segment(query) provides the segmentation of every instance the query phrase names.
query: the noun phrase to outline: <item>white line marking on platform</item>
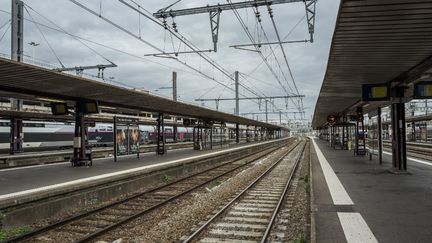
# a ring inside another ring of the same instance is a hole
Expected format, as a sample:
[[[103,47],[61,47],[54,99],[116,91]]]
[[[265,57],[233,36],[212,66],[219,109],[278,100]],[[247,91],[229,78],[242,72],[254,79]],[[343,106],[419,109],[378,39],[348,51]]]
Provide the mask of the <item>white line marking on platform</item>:
[[[353,205],[354,203],[353,202],[344,188],[342,184],[331,167],[313,138],[311,138],[312,141],[316,151],[319,162],[321,164],[322,170],[330,192],[333,202],[336,205]]]
[[[0,200],[4,200],[7,199],[26,195],[50,190],[73,185],[78,185],[78,184],[106,178],[126,174],[141,171],[147,169],[168,165],[177,163],[191,159],[197,159],[211,155],[217,155],[250,147],[258,145],[259,144],[254,144],[227,149],[195,156],[165,162],[151,165],[148,165],[131,169],[99,175],[71,181],[60,183],[42,187],[27,190],[6,194],[0,195]],[[280,139],[259,143],[261,145],[281,140]]]
[[[378,242],[374,235],[363,218],[360,213],[344,212],[337,212],[338,216],[342,226],[346,239],[348,243],[376,243]]]
[[[415,162],[430,166],[432,166],[432,162],[427,162],[427,161],[414,158],[411,157],[407,157],[407,159],[412,161]],[[383,153],[388,155],[392,155],[392,153],[384,151],[383,152]]]

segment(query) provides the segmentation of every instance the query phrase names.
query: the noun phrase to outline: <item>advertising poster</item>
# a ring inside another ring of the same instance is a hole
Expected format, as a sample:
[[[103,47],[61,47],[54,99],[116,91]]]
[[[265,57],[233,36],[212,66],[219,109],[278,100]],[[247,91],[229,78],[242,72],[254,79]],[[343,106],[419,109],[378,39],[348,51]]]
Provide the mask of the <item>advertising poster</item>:
[[[134,154],[138,153],[139,148],[140,134],[139,127],[137,126],[129,126],[128,132],[129,146],[129,154]]]
[[[126,126],[117,126],[116,131],[116,137],[117,151],[117,155],[124,155],[128,154],[128,127]]]

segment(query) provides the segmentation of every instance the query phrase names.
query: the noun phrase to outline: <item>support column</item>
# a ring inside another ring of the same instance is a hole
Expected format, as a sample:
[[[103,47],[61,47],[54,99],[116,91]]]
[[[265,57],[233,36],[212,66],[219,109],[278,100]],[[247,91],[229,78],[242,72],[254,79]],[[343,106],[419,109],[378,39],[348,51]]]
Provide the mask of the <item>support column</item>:
[[[165,149],[165,137],[164,120],[163,113],[158,113],[157,124],[157,144],[156,153],[157,155],[161,155],[165,154],[166,150]]]
[[[213,127],[211,127],[210,130],[210,149],[213,149]]]
[[[250,141],[249,130],[249,125],[247,125],[246,130],[246,140],[249,144]]]
[[[23,138],[23,123],[21,119],[13,118],[11,118],[10,123],[10,154],[13,155],[13,154],[23,152],[22,142]]]
[[[87,154],[86,146],[88,140],[85,123],[85,119],[84,115],[82,111],[82,104],[79,102],[77,102],[75,110],[75,119],[74,142],[74,152],[73,157],[71,161],[73,166],[78,166],[91,164],[91,155]]]
[[[235,102],[236,108],[235,113],[238,117],[240,113],[239,112],[239,72],[237,71],[235,71]]]
[[[23,62],[23,43],[24,11],[24,3],[19,0],[12,0],[11,11],[11,59],[19,62]],[[10,121],[10,154],[14,154],[19,152],[23,152],[23,123],[22,119],[17,119],[12,117]],[[17,111],[22,110],[22,100],[16,99],[10,99],[11,103],[11,109]]]
[[[220,130],[220,138],[221,148],[223,147],[223,143],[224,131],[224,127],[223,129],[221,125]]]
[[[268,101],[266,98],[265,103],[265,109],[266,123],[268,123]]]
[[[378,150],[379,164],[382,164],[382,156],[383,150],[382,133],[382,124],[381,111],[381,107],[378,107],[378,114],[377,118],[378,122]]]
[[[406,171],[407,167],[406,143],[406,138],[405,107],[404,103],[393,103],[391,107],[392,119],[391,118],[392,126],[392,153],[393,169],[401,171]]]
[[[177,74],[178,73],[174,72],[172,74],[172,78],[173,96],[173,100],[176,101],[177,101]],[[176,143],[178,142],[177,131],[177,127],[175,124],[173,127],[173,139],[174,143]],[[174,115],[173,119],[176,124],[177,122],[177,117],[175,116]]]
[[[239,138],[240,134],[239,127],[239,123],[236,123],[236,131],[235,129],[236,137],[236,143],[239,144],[240,140],[240,136]]]

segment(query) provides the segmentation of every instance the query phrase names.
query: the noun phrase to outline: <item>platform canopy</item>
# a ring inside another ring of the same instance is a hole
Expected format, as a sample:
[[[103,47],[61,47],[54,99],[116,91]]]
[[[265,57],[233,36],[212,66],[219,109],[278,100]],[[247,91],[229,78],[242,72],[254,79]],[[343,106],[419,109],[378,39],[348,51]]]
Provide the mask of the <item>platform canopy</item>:
[[[432,0],[341,0],[340,6],[330,51],[326,72],[315,109],[312,126],[316,128],[325,124],[328,115],[341,115],[353,110],[358,106],[363,106],[366,112],[380,106],[388,105],[388,102],[376,102],[368,104],[361,102],[362,84],[371,83],[386,83],[391,82],[392,87],[399,84],[410,85],[415,81],[425,77],[426,73],[432,73]]]
[[[98,101],[101,105],[115,107],[151,112],[161,112],[165,114],[196,118],[207,120],[256,126],[276,129],[283,128],[276,125],[265,123],[250,119],[182,102],[178,102],[143,92],[128,89],[93,80],[66,74],[23,63],[13,61],[6,59],[0,58],[0,91],[3,96],[12,98],[51,99],[70,101],[77,101],[85,99],[94,100]]]

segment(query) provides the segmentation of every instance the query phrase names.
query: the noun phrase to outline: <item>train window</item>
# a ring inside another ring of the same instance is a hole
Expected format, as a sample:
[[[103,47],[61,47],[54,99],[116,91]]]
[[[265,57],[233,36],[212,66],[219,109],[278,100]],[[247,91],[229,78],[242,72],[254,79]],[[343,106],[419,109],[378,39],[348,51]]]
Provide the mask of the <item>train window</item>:
[[[45,127],[45,124],[41,123],[24,123],[23,126],[26,127]]]
[[[107,126],[107,131],[113,131],[113,129],[110,125],[108,128]]]

